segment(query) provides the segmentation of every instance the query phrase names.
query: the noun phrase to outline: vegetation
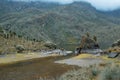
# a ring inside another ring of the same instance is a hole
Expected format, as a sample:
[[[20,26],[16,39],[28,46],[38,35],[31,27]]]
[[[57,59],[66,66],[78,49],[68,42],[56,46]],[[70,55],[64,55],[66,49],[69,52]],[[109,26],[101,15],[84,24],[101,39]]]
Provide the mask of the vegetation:
[[[88,32],[91,34],[96,34],[96,37],[98,37],[98,42],[102,47],[106,47],[110,46],[112,42],[113,42],[117,39],[119,39],[120,30],[119,23],[120,22],[119,15],[116,16],[115,14],[119,14],[119,11],[109,12],[102,12],[98,11],[89,4],[88,3],[80,2],[75,2],[71,4],[66,5],[62,5],[54,3],[33,2],[28,2],[30,3],[24,2],[4,1],[1,1],[0,4],[0,25],[6,30],[16,33],[17,36],[21,37],[21,36],[27,39],[35,41],[46,41],[48,40],[55,43],[59,45],[64,44],[78,44],[80,40],[82,35],[87,32]]]
[[[77,70],[73,70],[68,72],[64,74],[59,78],[55,79],[49,79],[52,80],[120,80],[120,75],[119,77],[120,73],[120,65],[119,65],[112,63],[110,64],[105,65],[107,66],[102,66],[98,65],[100,66],[97,65],[91,66],[88,68],[81,68]],[[44,79],[40,78],[40,80],[50,80],[48,79]]]
[[[116,65],[112,65],[114,66],[110,66],[106,67],[103,71],[101,71],[99,78],[99,80],[120,80],[120,66]]]
[[[69,78],[69,75],[76,75],[71,77],[74,79],[70,79],[73,80],[75,79],[78,80],[120,80],[120,75],[119,77],[120,73],[120,65],[119,65],[112,63],[110,64],[106,64],[106,66],[103,66],[104,67],[106,68],[102,68],[102,66],[100,66],[101,65],[97,66],[92,66],[88,68],[85,69],[85,68],[80,69],[75,71],[69,72],[63,75],[64,77],[65,78],[61,80],[70,80]],[[88,71],[87,72],[87,73],[84,72]],[[82,75],[81,77],[79,76]],[[75,78],[79,78],[77,79]]]
[[[12,35],[12,31],[11,33],[7,32],[7,35],[1,32],[0,33],[0,55],[9,54],[18,53],[16,52],[21,53],[24,51],[36,51],[44,49],[48,49],[48,48],[44,46],[44,42],[36,42],[24,39],[23,37],[20,38],[16,35]]]
[[[119,40],[113,44],[113,45],[111,43],[120,38],[119,33],[120,35],[120,22],[120,10],[118,10],[111,12],[102,12],[98,11],[89,4],[84,2],[75,2],[71,4],[63,5],[62,5],[55,3],[33,2],[23,2],[8,0],[1,0],[0,3],[0,55],[5,54],[19,53],[23,53],[25,51],[39,51],[45,49],[55,49],[58,45],[60,46],[64,44],[78,44],[80,40],[85,33],[88,38],[91,38],[90,34],[95,34],[91,40],[97,43],[97,42],[104,48],[112,45],[112,49],[109,50],[113,51],[120,52],[120,40]],[[97,66],[91,66],[87,68],[73,69],[75,70],[68,71],[68,69],[74,68],[64,64],[63,65],[52,63],[58,58],[55,58],[55,60],[46,58],[47,59],[42,59],[37,62],[39,63],[33,62],[26,62],[22,64],[15,65],[18,67],[11,68],[12,66],[7,69],[7,68],[2,67],[0,70],[2,70],[0,73],[2,75],[0,78],[5,79],[8,74],[7,78],[11,79],[15,79],[17,75],[20,80],[24,78],[29,78],[26,80],[31,80],[42,75],[39,73],[45,73],[44,77],[48,76],[55,76],[60,75],[64,72],[69,71],[56,79],[48,79],[51,80],[120,80],[120,66],[115,64],[114,65],[110,64],[101,65]],[[90,55],[83,54],[83,55],[75,57],[75,59],[85,58],[88,56],[93,57]],[[23,58],[22,54],[15,54],[21,56],[16,57],[19,61],[21,57]],[[111,61],[107,57],[106,61]],[[5,60],[9,62],[9,58]],[[46,73],[49,69],[50,73]],[[61,72],[57,74],[56,73],[57,71]],[[46,41],[48,41],[51,43],[46,43]],[[40,80],[46,80],[41,78],[40,78]],[[23,67],[24,64],[26,64],[26,66]],[[13,55],[13,60],[15,59]],[[35,57],[38,56],[37,54]],[[21,76],[18,75],[21,74]],[[29,55],[24,55],[27,56]],[[32,65],[27,65],[30,64]],[[43,70],[41,69],[44,68]],[[55,71],[52,70],[54,69]]]
[[[82,68],[78,70],[76,70],[70,71],[65,74],[62,76],[61,76],[59,80],[92,80],[92,75],[90,71],[88,70],[90,69]]]

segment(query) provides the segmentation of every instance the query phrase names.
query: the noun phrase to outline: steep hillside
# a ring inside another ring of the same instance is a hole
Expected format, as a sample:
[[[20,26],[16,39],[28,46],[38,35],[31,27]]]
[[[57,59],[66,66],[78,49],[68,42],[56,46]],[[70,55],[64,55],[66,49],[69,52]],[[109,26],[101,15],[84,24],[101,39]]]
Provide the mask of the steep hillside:
[[[91,33],[91,35],[96,35],[98,38],[98,40],[102,47],[106,47],[111,45],[112,41],[113,42],[120,37],[119,34],[120,34],[119,29],[120,31],[120,26],[119,20],[120,22],[119,14],[117,17],[113,15],[118,12],[120,11],[112,12],[102,12],[98,11],[94,8],[88,3],[80,2],[75,2],[71,4],[63,5],[61,5],[53,3],[32,2],[26,3],[28,2],[9,2],[5,1],[7,2],[1,2],[0,9],[1,7],[2,12],[0,12],[1,16],[0,17],[0,25],[2,25],[5,30],[11,31],[16,33],[16,35],[26,37],[24,38],[33,40],[42,41],[49,41],[54,42],[57,44],[78,44],[80,40],[82,35],[87,32]]]
[[[43,49],[47,49],[49,48],[45,47],[43,42],[39,42],[27,40],[21,37],[15,35],[15,33],[10,32],[6,32],[5,30],[0,27],[0,55],[7,54],[13,54],[18,52],[17,47],[20,46],[23,48],[24,48],[24,52],[26,52],[26,53],[30,51],[39,51]]]

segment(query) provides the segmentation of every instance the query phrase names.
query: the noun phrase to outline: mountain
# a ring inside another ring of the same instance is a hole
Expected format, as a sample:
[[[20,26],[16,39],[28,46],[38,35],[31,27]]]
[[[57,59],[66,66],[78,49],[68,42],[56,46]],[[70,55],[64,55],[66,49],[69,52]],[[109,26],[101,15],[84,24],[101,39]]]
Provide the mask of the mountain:
[[[119,16],[120,10],[113,11],[109,12],[104,12],[96,10],[95,8],[91,6],[91,4],[84,2],[76,2],[69,4],[63,5],[55,3],[34,2],[26,2],[10,1],[4,0],[6,1],[0,1],[0,26],[6,30],[7,31],[15,32],[19,37],[24,37],[27,39],[39,41],[50,41],[55,43],[59,45],[68,44],[79,44],[79,43],[81,39],[82,35],[88,32],[92,35],[96,35],[98,37],[98,41],[103,48],[110,46],[114,41],[120,38],[119,34],[120,34],[119,29],[120,31],[120,14]]]

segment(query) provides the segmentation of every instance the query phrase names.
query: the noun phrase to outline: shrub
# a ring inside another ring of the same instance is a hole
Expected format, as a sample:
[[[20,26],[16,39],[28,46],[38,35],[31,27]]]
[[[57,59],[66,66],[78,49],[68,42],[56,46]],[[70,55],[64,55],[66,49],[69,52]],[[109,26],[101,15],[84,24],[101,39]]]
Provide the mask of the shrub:
[[[100,72],[100,71],[97,67],[93,67],[91,70],[93,76],[97,76]]]
[[[70,71],[61,76],[59,80],[92,80],[92,74],[89,69],[88,71],[87,68],[82,68],[82,69]]]
[[[99,80],[120,80],[120,66],[116,65],[112,66],[108,66],[102,71],[101,72],[99,78]]]
[[[41,77],[37,80],[58,80],[58,78],[41,78]]]

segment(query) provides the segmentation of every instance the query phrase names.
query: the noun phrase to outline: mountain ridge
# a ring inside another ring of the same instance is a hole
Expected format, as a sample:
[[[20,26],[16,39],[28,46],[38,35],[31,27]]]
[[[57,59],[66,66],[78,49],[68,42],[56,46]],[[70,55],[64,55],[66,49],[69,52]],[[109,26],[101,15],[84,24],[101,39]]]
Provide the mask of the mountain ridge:
[[[22,9],[19,11],[10,11],[3,13],[5,14],[1,13],[0,14],[2,14],[0,17],[0,25],[5,29],[9,31],[15,32],[18,36],[21,36],[27,38],[31,40],[44,41],[49,41],[54,42],[57,44],[79,44],[81,37],[81,36],[87,32],[98,37],[98,40],[102,47],[106,47],[111,45],[111,43],[115,41],[117,39],[119,39],[119,33],[120,28],[119,26],[120,16],[115,14],[119,13],[119,10],[115,12],[102,12],[97,10],[88,3],[82,2],[75,2],[71,4],[63,5],[54,4],[54,5],[50,3],[42,3],[42,5],[45,5],[45,8],[41,7],[40,2],[34,2],[29,3],[23,2],[24,3],[18,2],[14,3],[14,1],[12,4],[16,4],[16,6],[21,7],[28,5],[30,5],[30,6],[24,9]],[[11,5],[7,5],[9,6],[10,9],[11,7]],[[22,5],[17,5],[18,3]],[[11,3],[8,2],[8,4],[11,4]],[[26,5],[22,6],[24,5],[22,4],[26,4]],[[49,7],[52,6],[54,7]]]

